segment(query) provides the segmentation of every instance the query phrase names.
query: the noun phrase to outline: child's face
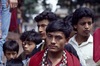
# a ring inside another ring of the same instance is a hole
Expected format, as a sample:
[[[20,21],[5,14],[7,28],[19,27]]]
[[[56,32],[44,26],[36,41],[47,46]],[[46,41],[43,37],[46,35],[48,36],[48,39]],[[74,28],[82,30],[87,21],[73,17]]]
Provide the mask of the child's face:
[[[30,55],[34,49],[36,45],[35,44],[34,42],[29,41],[26,41],[22,42],[23,49],[26,55]]]
[[[17,58],[18,53],[15,51],[10,51],[6,50],[5,55],[7,59],[8,60]]]

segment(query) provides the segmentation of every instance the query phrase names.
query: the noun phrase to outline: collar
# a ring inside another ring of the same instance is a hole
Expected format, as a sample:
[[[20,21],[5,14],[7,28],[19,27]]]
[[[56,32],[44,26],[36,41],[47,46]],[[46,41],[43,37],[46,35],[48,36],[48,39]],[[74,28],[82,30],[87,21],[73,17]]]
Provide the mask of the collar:
[[[87,45],[88,43],[92,44],[93,42],[93,37],[90,33],[89,39],[88,37],[87,41],[83,42],[80,46]],[[71,42],[73,43],[71,44],[77,44],[75,45],[79,46],[77,42],[76,41],[75,37],[77,36],[75,35],[68,41]]]

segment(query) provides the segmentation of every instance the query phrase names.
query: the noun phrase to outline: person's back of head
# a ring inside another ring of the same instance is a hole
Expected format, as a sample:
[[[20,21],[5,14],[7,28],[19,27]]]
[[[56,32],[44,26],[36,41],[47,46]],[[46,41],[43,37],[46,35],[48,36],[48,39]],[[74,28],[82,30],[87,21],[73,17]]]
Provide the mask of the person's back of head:
[[[23,35],[20,36],[20,39],[23,43],[25,41],[34,42],[36,45],[42,42],[42,40],[38,32],[37,32],[33,29],[29,31],[27,31],[21,34]]]
[[[44,11],[35,17],[35,21],[37,22],[47,19],[45,20],[51,21],[56,20],[58,18],[57,15],[50,11],[46,10]]]
[[[7,60],[6,66],[24,66],[23,62],[21,60],[17,59],[12,59],[8,61]]]
[[[47,33],[52,32],[59,31],[63,32],[66,38],[69,38],[70,34],[72,30],[72,26],[67,22],[65,22],[62,20],[58,20],[60,19],[56,20],[52,22],[49,23],[46,29],[46,31]]]
[[[92,22],[94,22],[94,11],[93,13],[92,9],[85,7],[81,7],[77,9],[76,9],[74,13],[73,12],[72,23],[73,26],[77,24],[79,20],[83,17],[88,17],[92,18]]]

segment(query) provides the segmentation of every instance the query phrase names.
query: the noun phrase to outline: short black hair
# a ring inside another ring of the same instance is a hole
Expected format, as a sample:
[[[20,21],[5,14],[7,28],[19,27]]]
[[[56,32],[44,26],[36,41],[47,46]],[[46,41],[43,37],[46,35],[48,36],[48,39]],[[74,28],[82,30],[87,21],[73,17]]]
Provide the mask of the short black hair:
[[[3,51],[5,55],[6,50],[11,51],[16,51],[18,54],[19,50],[19,44],[14,40],[10,40],[6,41],[3,45]]]
[[[41,39],[40,34],[33,29],[29,31],[25,31],[25,32],[21,34],[20,39],[22,42],[26,41],[30,41],[35,42],[36,45],[41,43],[42,41],[42,37]]]
[[[46,29],[46,33],[51,32],[59,31],[63,32],[66,38],[69,38],[70,34],[72,30],[72,26],[67,22],[62,21],[64,20],[59,19],[57,20],[56,20],[52,22],[49,23]]]
[[[36,16],[34,20],[37,22],[41,21],[45,19],[46,19],[51,22],[52,21],[57,19],[59,17],[57,15],[50,11],[46,10],[44,11],[38,15]]]
[[[92,18],[92,22],[94,22],[94,13],[92,9],[85,7],[81,7],[77,9],[76,9],[74,13],[73,14],[72,21],[72,25],[76,25],[78,23],[79,19],[81,19],[83,17],[88,17]]]
[[[12,59],[8,61],[7,60],[6,66],[24,66],[23,62],[21,60],[17,59]]]

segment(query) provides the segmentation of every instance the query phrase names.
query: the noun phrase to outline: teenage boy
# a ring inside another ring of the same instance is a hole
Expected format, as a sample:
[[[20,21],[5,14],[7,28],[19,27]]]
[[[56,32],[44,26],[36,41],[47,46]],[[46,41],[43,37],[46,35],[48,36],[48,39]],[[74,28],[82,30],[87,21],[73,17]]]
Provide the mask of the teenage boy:
[[[22,41],[22,46],[24,51],[23,51],[19,57],[19,59],[21,59],[23,61],[24,65],[25,66],[27,65],[27,63],[31,56],[33,56],[37,51],[38,53],[38,48],[37,50],[36,45],[40,44],[42,41],[41,37],[40,37],[39,33],[38,33],[34,30],[29,30],[31,31],[27,31],[21,34],[23,35],[20,36],[20,40]]]
[[[74,13],[73,14],[72,21],[72,25],[74,29],[77,33],[71,38],[70,39],[68,43],[70,43],[76,50],[79,57],[80,61],[82,65],[83,66],[96,66],[96,65],[93,60],[93,38],[91,34],[90,35],[93,24],[94,20],[94,14],[92,10],[88,8],[84,7],[79,7],[81,8],[76,9]]]

